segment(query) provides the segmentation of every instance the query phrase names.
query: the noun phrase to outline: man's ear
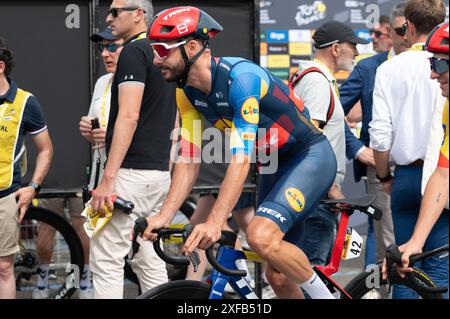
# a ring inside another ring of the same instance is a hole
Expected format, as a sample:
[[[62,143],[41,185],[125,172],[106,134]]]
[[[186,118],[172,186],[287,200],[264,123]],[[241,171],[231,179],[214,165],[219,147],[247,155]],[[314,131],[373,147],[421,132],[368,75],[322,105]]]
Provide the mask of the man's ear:
[[[0,62],[0,75],[4,74],[5,72],[6,66],[5,62],[1,61]]]
[[[334,57],[338,57],[340,53],[340,51],[341,49],[339,44],[337,43],[333,43],[330,48],[331,52]]]
[[[193,40],[187,42],[186,47],[189,58],[191,58],[195,56],[199,51],[199,44],[197,41]]]

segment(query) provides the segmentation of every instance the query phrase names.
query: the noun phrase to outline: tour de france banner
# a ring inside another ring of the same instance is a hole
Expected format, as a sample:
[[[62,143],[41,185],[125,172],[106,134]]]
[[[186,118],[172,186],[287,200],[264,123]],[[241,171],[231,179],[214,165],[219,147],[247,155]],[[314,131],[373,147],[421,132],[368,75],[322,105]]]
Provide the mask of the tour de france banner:
[[[262,0],[260,4],[260,30],[261,34],[260,51],[260,64],[268,69],[282,80],[286,80],[289,74],[296,71],[300,60],[310,60],[313,54],[312,36],[317,28],[326,21],[335,20],[349,24],[359,37],[370,40],[369,30],[373,28],[374,23],[378,21],[380,15],[390,15],[391,9],[402,0],[369,0],[364,1],[348,0],[278,0],[266,1]],[[367,45],[358,45],[359,56],[356,61],[374,54],[371,43]],[[339,80],[347,79],[348,72],[340,72],[334,76]],[[445,1],[447,6],[448,13],[448,1]]]

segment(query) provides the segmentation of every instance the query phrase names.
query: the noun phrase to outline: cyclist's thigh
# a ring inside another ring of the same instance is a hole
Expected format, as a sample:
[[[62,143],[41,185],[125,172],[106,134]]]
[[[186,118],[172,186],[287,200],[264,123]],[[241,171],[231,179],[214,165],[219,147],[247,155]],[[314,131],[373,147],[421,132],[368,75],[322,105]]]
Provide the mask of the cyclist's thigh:
[[[305,218],[311,210],[316,206],[318,202],[329,190],[335,178],[336,170],[336,161],[331,147],[327,141],[312,146],[306,151],[293,158],[284,173],[274,185],[269,193],[258,208],[256,215],[268,218],[278,224],[281,230],[285,233],[298,222]]]
[[[42,208],[44,208],[58,214],[63,215],[64,211],[64,199],[62,198],[41,198],[43,199],[38,199],[38,206]]]
[[[76,197],[72,197],[68,199],[68,204],[71,217],[81,217],[81,213],[83,212],[84,208],[84,206],[82,198]]]

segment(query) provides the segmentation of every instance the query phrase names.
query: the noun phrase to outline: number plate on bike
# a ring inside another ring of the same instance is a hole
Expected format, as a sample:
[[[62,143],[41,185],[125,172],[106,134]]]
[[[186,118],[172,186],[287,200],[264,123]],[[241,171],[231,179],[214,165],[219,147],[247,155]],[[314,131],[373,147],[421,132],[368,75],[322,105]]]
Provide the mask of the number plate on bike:
[[[356,258],[360,256],[362,251],[363,241],[362,237],[357,233],[355,229],[351,228],[350,227],[347,231],[346,235],[343,249],[342,254],[342,258],[345,260]]]

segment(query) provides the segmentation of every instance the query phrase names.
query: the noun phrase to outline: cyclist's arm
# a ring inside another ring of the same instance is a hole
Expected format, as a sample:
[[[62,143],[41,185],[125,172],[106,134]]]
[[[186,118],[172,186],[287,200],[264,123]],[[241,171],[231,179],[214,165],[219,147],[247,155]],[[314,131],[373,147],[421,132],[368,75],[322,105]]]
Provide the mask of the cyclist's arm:
[[[437,167],[426,186],[424,195],[422,201],[419,215],[411,240],[416,242],[421,247],[423,247],[428,236],[437,220],[443,211],[449,197],[449,169],[444,167]]]
[[[212,222],[222,226],[233,209],[239,198],[250,168],[251,158],[255,143],[259,120],[259,103],[262,96],[266,94],[266,82],[262,79],[253,73],[245,71],[245,66],[242,67],[242,74],[239,69],[234,70],[234,79],[229,91],[229,100],[234,110],[233,123],[231,130],[230,149],[231,147],[232,158],[219,192],[218,197],[206,222]]]

